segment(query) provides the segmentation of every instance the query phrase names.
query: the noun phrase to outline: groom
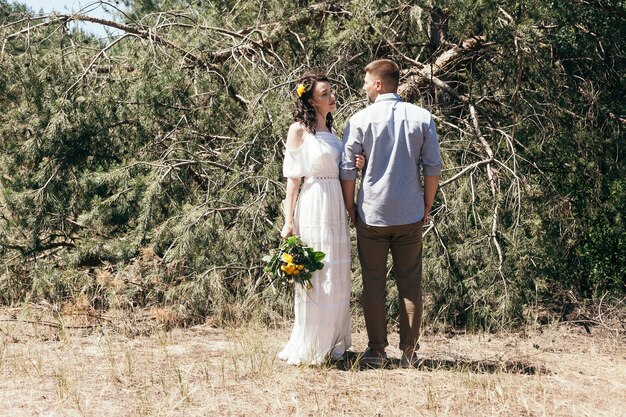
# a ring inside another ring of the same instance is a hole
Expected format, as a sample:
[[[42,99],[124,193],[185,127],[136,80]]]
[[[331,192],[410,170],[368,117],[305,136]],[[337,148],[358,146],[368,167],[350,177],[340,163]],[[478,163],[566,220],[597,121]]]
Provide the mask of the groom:
[[[367,365],[381,367],[389,363],[384,349],[388,346],[385,301],[385,290],[388,252],[392,255],[394,276],[398,287],[400,308],[400,348],[403,352],[400,363],[403,368],[417,367],[417,351],[423,307],[422,300],[422,227],[432,207],[441,171],[440,149],[434,120],[427,110],[401,100],[397,93],[399,81],[399,68],[393,61],[382,59],[370,63],[365,68],[364,89],[371,105],[350,117],[344,136],[344,147],[340,172],[344,201],[352,221],[356,226],[359,258],[362,270],[363,287],[362,302],[369,341],[367,350],[361,358]],[[356,207],[354,201],[355,182],[357,174],[354,155],[365,153],[366,161]],[[423,188],[420,182],[423,173]]]

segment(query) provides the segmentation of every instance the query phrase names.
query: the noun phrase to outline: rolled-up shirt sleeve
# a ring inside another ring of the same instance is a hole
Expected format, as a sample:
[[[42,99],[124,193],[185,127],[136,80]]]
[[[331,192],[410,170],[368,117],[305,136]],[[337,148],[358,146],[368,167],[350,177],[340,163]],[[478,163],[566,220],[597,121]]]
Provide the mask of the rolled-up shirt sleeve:
[[[424,140],[420,156],[422,171],[424,176],[441,176],[442,164],[440,152],[440,147],[434,119],[431,115],[430,122],[425,130]]]
[[[354,122],[350,120],[346,127],[343,138],[343,150],[340,165],[340,179],[349,180],[355,180],[357,176],[358,171],[355,165],[355,156],[362,153],[362,135],[359,128],[355,126]]]

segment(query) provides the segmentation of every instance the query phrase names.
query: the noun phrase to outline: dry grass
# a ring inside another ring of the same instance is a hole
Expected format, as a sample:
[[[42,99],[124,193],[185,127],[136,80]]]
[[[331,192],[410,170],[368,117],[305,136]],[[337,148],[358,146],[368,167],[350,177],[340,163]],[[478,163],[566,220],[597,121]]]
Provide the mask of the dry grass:
[[[575,328],[562,326],[515,334],[425,335],[421,352],[424,362],[421,370],[360,370],[354,366],[291,367],[275,359],[276,353],[288,337],[288,328],[271,329],[255,324],[239,329],[217,329],[207,325],[169,331],[159,330],[154,321],[118,316],[105,326],[78,328],[70,327],[94,324],[88,316],[60,319],[45,318],[39,309],[0,310],[0,416],[11,416],[375,416],[621,416],[626,408],[626,349],[623,336],[595,327],[590,335]],[[355,331],[355,349],[364,349],[366,341],[363,332]],[[130,329],[143,329],[142,334],[129,334]],[[399,357],[397,349],[388,349],[391,356]]]

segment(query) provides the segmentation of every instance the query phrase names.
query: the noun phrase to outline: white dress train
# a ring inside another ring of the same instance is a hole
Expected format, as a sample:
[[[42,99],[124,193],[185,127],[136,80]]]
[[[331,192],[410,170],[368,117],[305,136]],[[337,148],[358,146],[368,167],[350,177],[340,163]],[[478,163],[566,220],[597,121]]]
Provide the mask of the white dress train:
[[[304,142],[299,148],[286,151],[282,174],[289,178],[305,177],[297,200],[294,218],[296,232],[307,245],[326,254],[323,270],[314,272],[311,279],[312,289],[308,291],[296,284],[294,305],[295,319],[290,339],[277,357],[291,364],[316,365],[328,359],[338,360],[351,345],[351,323],[349,307],[351,288],[349,228],[339,178],[339,162],[342,149],[342,144],[335,134],[317,131],[316,135],[305,133]]]

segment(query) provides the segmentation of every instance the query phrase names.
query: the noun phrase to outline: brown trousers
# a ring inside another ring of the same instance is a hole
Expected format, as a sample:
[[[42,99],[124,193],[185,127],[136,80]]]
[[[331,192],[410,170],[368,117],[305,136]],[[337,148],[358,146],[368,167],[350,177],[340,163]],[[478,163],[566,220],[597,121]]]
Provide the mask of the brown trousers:
[[[406,225],[380,227],[367,225],[358,218],[356,226],[359,258],[362,270],[363,288],[362,301],[370,349],[382,350],[389,344],[387,340],[386,300],[385,289],[387,270],[387,258],[391,249],[394,273],[399,295],[400,317],[400,350],[419,349],[418,342],[423,309],[421,280],[422,276],[422,221]]]

